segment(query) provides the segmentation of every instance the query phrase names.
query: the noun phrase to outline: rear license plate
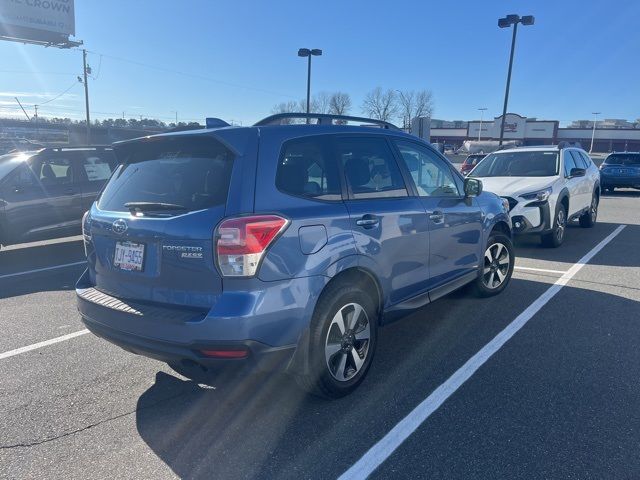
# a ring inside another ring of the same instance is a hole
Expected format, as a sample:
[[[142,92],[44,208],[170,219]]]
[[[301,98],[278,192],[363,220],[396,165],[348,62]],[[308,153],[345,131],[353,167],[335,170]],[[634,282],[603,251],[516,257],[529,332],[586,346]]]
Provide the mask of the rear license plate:
[[[144,260],[144,244],[140,244],[131,242],[116,242],[114,258],[114,266],[122,270],[131,271],[142,271]]]

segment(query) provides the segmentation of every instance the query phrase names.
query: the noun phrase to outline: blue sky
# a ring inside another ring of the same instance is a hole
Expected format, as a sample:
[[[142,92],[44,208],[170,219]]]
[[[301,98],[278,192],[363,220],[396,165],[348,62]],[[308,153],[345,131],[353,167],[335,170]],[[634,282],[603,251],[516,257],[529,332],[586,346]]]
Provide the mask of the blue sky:
[[[250,124],[268,114],[275,103],[303,98],[306,91],[306,61],[296,56],[298,47],[323,48],[324,56],[314,59],[312,92],[341,90],[350,93],[354,102],[353,114],[359,114],[363,94],[377,86],[396,89],[430,89],[434,94],[436,119],[477,119],[477,107],[488,107],[488,117],[501,113],[511,32],[497,28],[497,18],[509,13],[534,14],[537,24],[519,29],[509,110],[531,117],[560,120],[563,124],[575,119],[591,118],[591,111],[602,111],[602,118],[640,118],[640,1],[459,1],[455,2],[407,1],[384,2],[353,0],[310,2],[290,0],[255,1],[199,0],[76,0],[76,38],[84,40],[95,78],[89,81],[92,117],[149,116],[171,122],[177,109],[180,120],[201,120],[208,115]],[[17,115],[13,94],[29,105],[41,104],[70,87],[81,72],[81,52],[0,42],[0,115]],[[41,115],[83,117],[84,104],[82,86],[78,83],[66,94],[40,108]]]

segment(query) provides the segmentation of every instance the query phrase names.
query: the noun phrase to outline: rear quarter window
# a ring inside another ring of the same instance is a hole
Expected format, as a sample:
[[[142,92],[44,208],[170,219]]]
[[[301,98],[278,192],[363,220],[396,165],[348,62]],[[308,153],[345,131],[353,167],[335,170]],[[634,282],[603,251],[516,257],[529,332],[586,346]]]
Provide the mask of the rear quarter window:
[[[326,200],[341,200],[341,185],[337,160],[327,152],[327,137],[307,137],[300,139],[290,140],[284,144],[278,164],[276,175],[276,187],[281,191],[290,195]]]
[[[118,159],[121,163],[107,184],[98,202],[98,207],[103,210],[114,211],[129,211],[124,205],[129,202],[146,202],[182,205],[187,212],[225,204],[227,197],[234,158],[232,152],[219,142],[212,138],[198,138],[168,137],[124,145],[117,153]]]

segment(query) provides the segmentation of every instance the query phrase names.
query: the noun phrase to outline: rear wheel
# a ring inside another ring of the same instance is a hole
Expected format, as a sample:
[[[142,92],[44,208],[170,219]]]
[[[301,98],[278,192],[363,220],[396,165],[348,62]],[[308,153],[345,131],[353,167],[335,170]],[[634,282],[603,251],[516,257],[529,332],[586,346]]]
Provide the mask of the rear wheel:
[[[337,283],[329,286],[318,302],[311,325],[309,351],[309,373],[296,376],[299,384],[305,389],[316,395],[329,398],[337,398],[351,393],[363,380],[371,364],[376,345],[377,333],[377,309],[372,297],[358,286],[344,283]]]
[[[599,200],[597,195],[594,193],[592,197],[592,200],[588,211],[581,215],[579,219],[580,226],[584,228],[590,228],[594,226],[596,222],[597,218]]]
[[[545,247],[556,248],[563,244],[567,221],[567,213],[566,208],[562,203],[557,207],[553,230],[549,233],[542,235],[542,243]]]
[[[515,252],[510,238],[504,234],[494,233],[489,238],[479,273],[474,285],[476,294],[482,297],[487,297],[495,295],[503,291],[507,286],[512,276],[515,258]]]

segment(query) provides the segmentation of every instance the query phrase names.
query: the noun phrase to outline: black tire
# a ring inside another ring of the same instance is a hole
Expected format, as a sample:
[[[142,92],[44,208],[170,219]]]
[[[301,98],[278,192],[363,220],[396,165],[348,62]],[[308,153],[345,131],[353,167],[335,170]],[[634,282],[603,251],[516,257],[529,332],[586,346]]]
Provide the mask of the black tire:
[[[557,248],[563,243],[567,225],[567,213],[566,208],[561,202],[556,209],[556,213],[553,220],[553,228],[551,232],[542,235],[542,245],[549,248]]]
[[[479,267],[478,276],[473,284],[473,288],[476,295],[480,297],[488,297],[496,295],[502,292],[508,285],[512,276],[515,262],[515,252],[512,241],[508,236],[498,232],[493,232],[488,239],[483,258]],[[506,259],[508,264],[500,263]],[[503,246],[499,251],[496,246]],[[498,272],[504,277],[501,280]],[[488,259],[488,254],[493,256]],[[499,279],[499,283],[495,282]],[[504,253],[506,250],[506,257]]]
[[[378,308],[371,296],[356,283],[334,282],[324,291],[317,303],[310,327],[308,355],[308,373],[296,375],[296,380],[302,388],[315,395],[326,398],[338,398],[353,392],[366,376],[372,361],[377,341]],[[339,314],[348,322],[357,322],[343,334],[334,321]],[[368,324],[369,336],[368,341],[358,340],[356,336],[360,336]],[[327,359],[326,349],[334,348],[339,345],[343,346]],[[361,306],[366,317],[359,311],[358,318],[354,318],[357,310],[352,305]],[[359,368],[354,362],[354,355],[363,360]],[[341,370],[340,368],[342,358],[346,359]],[[344,377],[339,380],[335,375]]]
[[[579,223],[582,228],[591,228],[596,224],[597,219],[599,200],[598,196],[594,191],[591,203],[588,211],[581,215],[579,219]]]

